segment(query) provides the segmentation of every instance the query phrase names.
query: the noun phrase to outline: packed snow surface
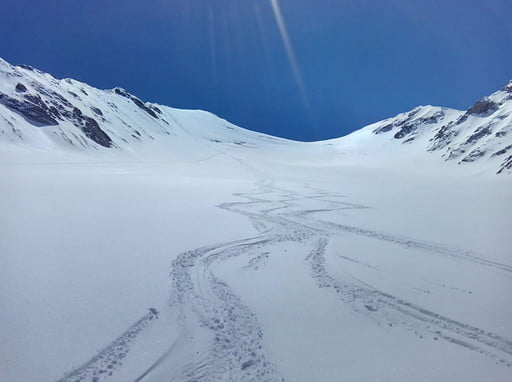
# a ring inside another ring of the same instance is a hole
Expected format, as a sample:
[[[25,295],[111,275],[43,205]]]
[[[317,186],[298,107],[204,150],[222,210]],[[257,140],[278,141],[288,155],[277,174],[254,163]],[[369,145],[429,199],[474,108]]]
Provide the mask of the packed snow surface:
[[[506,165],[508,130],[507,87],[464,112],[426,106],[363,129],[345,138],[303,144],[244,130],[206,112],[179,110],[143,102],[123,90],[101,91],[71,80],[57,80],[39,71],[12,66],[2,61],[4,78],[0,83],[0,127],[3,131],[0,147],[0,302],[0,380],[9,382],[66,381],[122,382],[197,381],[510,381],[512,370],[512,226],[512,178]],[[463,161],[477,147],[486,154]],[[483,125],[490,127],[476,137],[470,138]],[[38,98],[23,98],[32,91]]]

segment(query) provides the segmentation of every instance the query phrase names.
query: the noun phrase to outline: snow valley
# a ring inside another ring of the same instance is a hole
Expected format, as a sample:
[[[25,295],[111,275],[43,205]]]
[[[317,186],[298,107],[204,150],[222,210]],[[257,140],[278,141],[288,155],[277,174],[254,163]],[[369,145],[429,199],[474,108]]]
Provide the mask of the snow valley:
[[[425,105],[337,139],[310,143],[296,142],[245,130],[207,112],[175,109],[143,101],[121,88],[103,91],[70,79],[60,80],[28,66],[14,66],[0,60],[0,206],[1,210],[0,271],[0,376],[3,381],[427,381],[509,381],[512,371],[512,241],[510,237],[512,202],[512,83],[464,111]]]

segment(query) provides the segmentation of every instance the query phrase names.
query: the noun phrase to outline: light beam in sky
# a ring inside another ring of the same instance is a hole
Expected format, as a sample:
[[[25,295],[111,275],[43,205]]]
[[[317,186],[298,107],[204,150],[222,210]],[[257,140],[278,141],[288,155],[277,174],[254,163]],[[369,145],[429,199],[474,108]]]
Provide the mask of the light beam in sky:
[[[268,40],[266,35],[263,21],[261,11],[259,7],[258,2],[254,2],[254,9],[256,16],[257,26],[259,31],[261,42],[264,52],[266,61],[269,66],[269,68],[272,68],[271,59],[271,55],[268,44]]]
[[[213,78],[216,83],[217,81],[217,64],[216,45],[215,26],[215,22],[213,10],[211,6],[210,5],[209,10],[208,18],[209,22],[210,46],[211,62],[213,74]]]
[[[278,0],[270,0],[273,11],[286,52],[294,76],[302,98],[303,103],[308,110],[310,109],[308,97],[307,97],[304,84],[299,66],[296,57],[288,32],[286,26],[280,7]]]

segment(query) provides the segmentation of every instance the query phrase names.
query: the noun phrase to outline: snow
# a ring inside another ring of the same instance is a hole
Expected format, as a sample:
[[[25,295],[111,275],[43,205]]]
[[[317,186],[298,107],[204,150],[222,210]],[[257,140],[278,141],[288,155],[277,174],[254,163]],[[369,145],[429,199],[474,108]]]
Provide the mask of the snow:
[[[454,249],[448,255],[343,231],[334,233],[327,229],[318,235],[330,237],[326,255],[326,268],[334,279],[374,288],[456,320],[510,339],[511,296],[509,218],[511,210],[510,180],[496,176],[484,178],[437,174],[407,175],[392,169],[379,177],[380,170],[347,168],[332,164],[322,167],[326,155],[319,145],[301,149],[310,166],[295,165],[292,148],[289,161],[272,162],[269,155],[251,152],[250,159],[240,159],[241,148],[231,147],[223,154],[199,162],[183,160],[128,161],[117,153],[110,158],[73,156],[55,161],[39,153],[15,163],[12,155],[2,164],[0,208],[8,218],[2,220],[0,295],[6,307],[0,314],[3,335],[0,349],[4,381],[57,380],[68,371],[84,363],[155,306],[161,313],[157,326],[141,334],[119,371],[110,380],[127,380],[143,373],[180,335],[179,320],[173,316],[171,262],[181,253],[194,248],[259,236],[248,217],[215,206],[245,200],[236,193],[254,193],[254,197],[271,200],[267,206],[250,205],[241,209],[259,215],[266,209],[279,208],[268,215],[307,225],[320,221],[347,225]],[[364,310],[338,298],[330,288],[319,288],[306,259],[317,238],[305,236],[254,248],[213,263],[211,272],[224,281],[256,317],[264,335],[262,345],[266,357],[286,380],[410,380],[508,380],[511,368],[496,362],[500,359],[511,362],[508,353],[491,348],[491,356],[440,340],[433,340],[435,329],[416,320],[388,327],[389,316]],[[159,374],[179,378],[181,367],[191,359],[174,360],[189,354],[208,355],[212,334],[195,318],[189,319],[195,341],[181,340],[169,360],[143,380],[160,380]],[[337,210],[335,202],[350,203],[368,208]],[[309,209],[321,210],[305,217],[287,215]],[[271,228],[274,218],[262,222]],[[509,264],[505,270],[492,265]],[[254,261],[261,253],[268,253],[262,259]],[[292,199],[289,206],[279,200]]]
[[[391,137],[397,130],[376,135],[372,132],[390,121],[383,121],[341,139],[311,143],[291,142],[242,129],[209,113],[156,106],[163,112],[155,121],[128,99],[81,84],[18,68],[22,76],[0,81],[0,91],[5,93],[21,79],[29,88],[31,77],[57,92],[87,90],[77,105],[82,109],[100,106],[116,147],[107,149],[92,143],[68,120],[54,127],[37,128],[0,104],[0,116],[20,129],[24,139],[5,133],[0,144],[0,265],[0,380],[5,381],[283,381],[509,381],[512,367],[512,298],[510,218],[512,211],[512,180],[509,174],[495,175],[497,162],[487,157],[465,166],[425,151],[432,133],[421,126],[413,144],[399,144]],[[461,112],[428,106],[419,108],[416,118],[428,118],[443,109],[445,122],[459,118]],[[58,131],[75,142],[70,145],[51,132]],[[12,74],[13,69],[3,60],[0,66]],[[391,119],[399,124],[407,113]],[[141,131],[138,139],[131,137],[133,130]]]

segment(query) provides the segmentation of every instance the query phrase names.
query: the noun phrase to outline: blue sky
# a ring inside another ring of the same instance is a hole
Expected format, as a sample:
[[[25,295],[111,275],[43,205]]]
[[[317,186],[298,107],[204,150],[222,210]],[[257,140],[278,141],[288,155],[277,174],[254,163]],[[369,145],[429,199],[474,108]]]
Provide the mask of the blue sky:
[[[512,1],[506,0],[424,0],[278,0],[300,71],[305,97],[301,95],[273,13],[270,0],[86,0],[3,0],[0,4],[0,56],[12,63],[33,65],[58,77],[71,77],[101,88],[123,87],[144,100],[177,107],[206,109],[246,128],[298,140],[316,140],[341,136],[372,122],[392,116],[421,104],[431,104],[465,109],[477,99],[498,89],[512,78]]]

